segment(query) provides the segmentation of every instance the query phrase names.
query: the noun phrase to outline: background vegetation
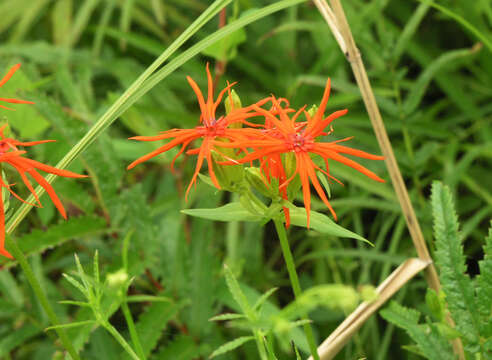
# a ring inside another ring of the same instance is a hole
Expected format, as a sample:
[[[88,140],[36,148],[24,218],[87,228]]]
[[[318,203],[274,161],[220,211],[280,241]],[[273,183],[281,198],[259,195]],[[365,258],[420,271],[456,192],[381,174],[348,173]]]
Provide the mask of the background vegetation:
[[[164,296],[171,301],[141,301],[128,304],[146,355],[153,359],[204,359],[223,343],[248,334],[240,323],[233,326],[208,320],[221,313],[240,310],[227,288],[222,264],[227,261],[251,302],[269,289],[278,288],[265,305],[263,311],[272,315],[294,300],[273,224],[212,222],[182,215],[180,209],[217,207],[230,199],[230,194],[216,191],[201,181],[186,203],[183,195],[193,170],[194,159],[178,158],[176,175],[169,170],[173,154],[165,154],[129,172],[124,170],[131,161],[155,148],[155,144],[127,141],[129,136],[154,134],[175,127],[195,126],[199,109],[185,76],[189,75],[205,87],[204,66],[207,61],[226,65],[219,87],[227,80],[240,82],[235,88],[244,103],[250,103],[271,94],[290,98],[294,108],[319,102],[327,76],[331,77],[333,90],[328,111],[349,108],[349,114],[333,123],[337,139],[353,135],[352,146],[374,153],[380,152],[348,63],[314,5],[308,1],[261,19],[187,61],[119,117],[69,168],[90,174],[89,180],[58,179],[54,185],[71,217],[63,222],[50,202],[44,201],[44,208],[32,211],[13,234],[51,301],[84,299],[61,274],[75,271],[73,253],[77,253],[83,267],[90,268],[97,249],[101,276],[109,282],[108,311],[114,308],[110,321],[129,340],[124,311],[113,305],[125,297],[120,293],[126,279],[134,278],[127,294]],[[437,3],[459,16],[452,18],[422,2],[391,0],[347,0],[342,3],[363,57],[405,181],[429,246],[433,249],[430,187],[433,180],[443,180],[455,197],[469,274],[476,275],[492,210],[492,126],[492,53],[465,24],[472,24],[486,40],[492,37],[492,6],[489,0],[442,0]],[[2,97],[19,96],[36,102],[36,106],[17,106],[15,112],[2,112],[18,139],[54,139],[58,142],[32,148],[30,157],[53,165],[67,153],[126,88],[207,8],[208,1],[179,0],[3,0],[0,4],[0,68],[4,73],[13,63],[22,62],[22,68],[0,91]],[[350,169],[334,164],[330,170],[346,184],[332,186],[332,203],[343,226],[370,240],[375,247],[294,227],[289,234],[303,289],[323,284],[343,284],[358,289],[367,284],[377,285],[414,250],[390,183],[374,184]],[[44,359],[61,357],[53,332],[43,332],[50,324],[15,261],[0,260],[0,359]],[[401,348],[412,340],[378,315],[371,318],[337,357],[341,359],[390,359],[418,357]],[[125,355],[114,339],[100,328],[89,325],[67,330],[83,359],[118,359]],[[344,311],[317,306],[310,314],[319,343],[344,319]],[[405,286],[395,297],[398,302],[425,312],[426,283],[420,276]],[[273,343],[278,359],[295,358],[290,338],[304,351],[300,330],[282,331]],[[54,308],[63,323],[92,319],[89,309],[57,304]],[[228,20],[236,19],[273,2],[238,0],[228,7]],[[254,343],[248,343],[223,358],[259,358]],[[218,16],[194,35],[185,49],[218,29]],[[388,180],[383,162],[361,162]],[[313,199],[313,209],[325,212],[324,204]],[[8,217],[19,206],[11,200]]]

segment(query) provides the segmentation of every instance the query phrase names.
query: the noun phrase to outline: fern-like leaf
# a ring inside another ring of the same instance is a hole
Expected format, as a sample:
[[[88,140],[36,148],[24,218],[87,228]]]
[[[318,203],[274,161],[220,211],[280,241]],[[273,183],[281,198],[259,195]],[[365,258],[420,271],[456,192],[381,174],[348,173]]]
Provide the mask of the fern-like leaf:
[[[384,309],[380,313],[386,320],[405,330],[416,343],[422,355],[431,360],[450,360],[455,358],[450,344],[439,332],[436,326],[430,322],[426,325],[419,325],[418,322],[420,315],[418,311],[404,307],[392,301],[388,308]]]
[[[489,233],[485,240],[484,251],[484,259],[479,262],[480,270],[480,274],[477,278],[477,301],[478,307],[481,317],[481,334],[484,338],[488,338],[492,337],[492,323],[491,319],[492,313],[492,221]]]
[[[434,231],[436,242],[436,263],[440,271],[440,277],[443,291],[446,295],[447,304],[452,317],[456,323],[457,330],[461,332],[469,344],[476,344],[480,338],[479,326],[480,322],[472,281],[465,273],[466,267],[464,254],[460,236],[458,232],[459,227],[450,190],[445,186],[438,182],[434,182],[432,188],[432,195],[431,199],[434,221]]]

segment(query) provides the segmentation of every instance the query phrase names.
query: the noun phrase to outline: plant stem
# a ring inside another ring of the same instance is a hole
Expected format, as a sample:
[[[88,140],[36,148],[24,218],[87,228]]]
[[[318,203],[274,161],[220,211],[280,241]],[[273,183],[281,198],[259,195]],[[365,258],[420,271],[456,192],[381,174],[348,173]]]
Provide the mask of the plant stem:
[[[132,342],[135,348],[138,355],[141,359],[146,359],[145,353],[141,344],[132,316],[125,298],[125,300],[121,302],[121,306],[125,319],[126,320]]]
[[[278,219],[274,219],[274,223],[276,228],[277,233],[279,237],[284,259],[285,260],[295,298],[298,299],[302,293],[295,265],[288,241],[287,235],[282,221]],[[303,327],[310,350],[313,359],[318,360],[320,359],[318,354],[316,345],[313,334],[312,328],[310,324],[306,323]]]
[[[253,331],[255,339],[260,357],[261,360],[268,360],[268,358],[267,354],[265,350],[265,347],[263,343],[263,338],[259,330],[255,330]]]
[[[143,358],[139,358],[139,356],[135,353],[131,347],[116,329],[107,321],[100,321],[100,324],[112,335],[125,350],[134,360],[143,360]]]
[[[18,246],[16,242],[12,240],[8,235],[5,238],[7,246],[16,260],[17,260],[21,267],[36,296],[37,299],[48,316],[52,326],[60,325],[59,319],[51,306],[47,297],[43,290],[26,258]],[[80,360],[80,359],[70,339],[62,328],[54,328],[63,345],[70,355],[73,360]]]

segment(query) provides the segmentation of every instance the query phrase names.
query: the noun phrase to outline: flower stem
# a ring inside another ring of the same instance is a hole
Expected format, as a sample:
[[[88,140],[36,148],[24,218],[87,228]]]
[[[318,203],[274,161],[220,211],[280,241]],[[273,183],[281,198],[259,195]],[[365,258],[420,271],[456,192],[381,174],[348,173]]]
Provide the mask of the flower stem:
[[[259,330],[254,330],[253,332],[257,346],[260,357],[261,360],[268,360],[268,358],[263,341],[263,338]]]
[[[34,273],[26,258],[18,246],[16,242],[12,240],[8,235],[5,239],[8,248],[21,267],[25,275],[35,294],[37,299],[48,316],[52,326],[60,325],[59,319],[50,304],[48,299]],[[63,345],[70,355],[73,360],[80,360],[80,359],[70,339],[62,328],[54,328]]]
[[[124,349],[131,357],[132,359],[137,360],[143,360],[143,358],[141,358],[135,353],[131,347],[118,331],[107,321],[100,321],[100,324],[113,336]]]
[[[274,223],[276,228],[277,233],[279,237],[284,259],[285,260],[290,280],[294,294],[296,299],[298,299],[302,292],[291,250],[288,241],[286,232],[283,223],[280,219],[274,219]],[[310,350],[312,356],[314,360],[320,360],[317,350],[316,344],[314,338],[312,329],[311,324],[307,323],[303,326]]]
[[[124,316],[125,317],[130,334],[131,339],[136,351],[141,359],[146,359],[145,353],[141,344],[132,316],[127,303],[125,299],[121,304],[121,306]]]

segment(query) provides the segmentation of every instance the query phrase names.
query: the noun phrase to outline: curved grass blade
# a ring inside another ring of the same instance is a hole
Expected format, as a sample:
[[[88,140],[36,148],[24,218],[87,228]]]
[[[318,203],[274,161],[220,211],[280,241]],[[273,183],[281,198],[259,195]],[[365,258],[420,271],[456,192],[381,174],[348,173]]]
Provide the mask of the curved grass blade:
[[[108,127],[112,124],[121,112],[119,111],[128,99],[141,87],[145,80],[165,62],[169,57],[175,53],[177,49],[220,11],[225,6],[233,0],[217,0],[209,7],[158,57],[134,82],[113,104],[99,119],[89,130],[85,135],[58,163],[56,167],[60,169],[64,169],[81,153]],[[32,207],[26,203],[19,208],[6,225],[6,233],[10,234],[28,213]],[[44,189],[38,185],[35,192],[40,196],[44,193]],[[57,176],[52,175],[48,175],[46,179],[48,183],[52,183]],[[34,198],[29,197],[27,201],[32,203]],[[7,239],[7,244],[12,241]]]

